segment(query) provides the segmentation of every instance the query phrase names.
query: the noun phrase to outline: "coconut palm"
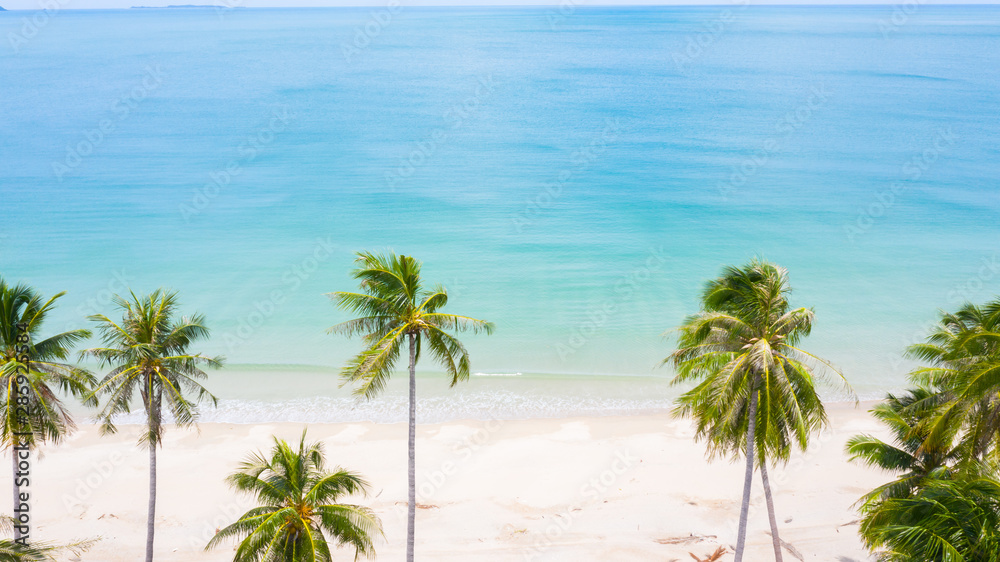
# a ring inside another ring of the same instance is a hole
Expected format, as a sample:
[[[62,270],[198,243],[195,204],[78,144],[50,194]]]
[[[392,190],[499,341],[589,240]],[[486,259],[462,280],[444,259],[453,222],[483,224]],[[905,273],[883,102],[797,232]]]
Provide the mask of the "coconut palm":
[[[860,527],[860,534],[866,546],[874,551],[877,558],[884,562],[997,562],[1000,558],[1000,484],[992,477],[949,478],[940,473],[934,478],[930,478],[910,497],[892,497],[866,505]]]
[[[991,452],[997,454],[1000,441],[1000,298],[982,306],[967,304],[955,313],[942,313],[940,321],[925,343],[914,345],[908,349],[908,356],[929,364],[912,372],[910,377],[916,384],[932,386],[940,391],[924,400],[910,407],[921,413],[925,446],[932,449],[943,449],[957,440],[968,450],[968,460],[982,459]],[[993,460],[1000,460],[999,454]]]
[[[356,259],[358,266],[353,272],[353,277],[360,281],[360,292],[336,292],[329,294],[339,308],[359,316],[330,328],[330,332],[348,335],[362,335],[365,348],[345,366],[341,373],[347,383],[359,383],[355,390],[356,394],[370,398],[375,396],[383,389],[393,370],[404,345],[408,345],[409,370],[408,499],[407,562],[413,561],[416,496],[415,473],[415,431],[416,395],[415,368],[424,347],[444,368],[453,385],[468,379],[470,362],[466,348],[451,332],[493,333],[494,324],[477,319],[440,312],[449,299],[443,286],[425,289],[420,275],[421,263],[412,257],[359,252]]]
[[[187,352],[190,345],[209,336],[209,331],[201,315],[178,318],[178,294],[160,289],[141,298],[130,292],[130,300],[116,295],[112,301],[123,315],[119,323],[102,314],[89,317],[97,323],[104,347],[88,349],[83,354],[99,359],[101,366],[111,368],[94,390],[94,396],[105,396],[107,400],[97,416],[102,421],[102,434],[116,433],[115,416],[131,412],[134,395],[138,393],[146,419],[146,426],[139,443],[147,446],[149,454],[149,487],[147,521],[146,562],[152,562],[156,495],[156,452],[162,438],[164,401],[174,422],[179,426],[188,426],[195,423],[198,415],[197,401],[206,399],[215,404],[216,398],[198,382],[208,375],[198,367],[203,366],[219,367],[222,358],[211,358]],[[193,401],[184,394],[194,395]]]
[[[368,483],[358,475],[339,468],[331,472],[326,469],[323,449],[320,443],[306,444],[304,430],[297,450],[277,437],[269,458],[260,452],[252,453],[226,481],[236,490],[254,497],[261,505],[246,512],[234,523],[218,531],[206,546],[206,550],[217,547],[225,540],[234,537],[241,538],[233,562],[330,562],[333,558],[328,541],[354,548],[356,561],[360,556],[374,556],[374,539],[383,535],[380,522],[371,509],[362,506],[336,503],[342,496],[367,495]]]
[[[678,349],[663,362],[673,362],[677,372],[672,385],[692,381],[698,383],[678,399],[674,415],[692,417],[696,424],[696,438],[707,443],[709,457],[721,456],[744,457],[746,465],[735,560],[740,562],[744,554],[751,485],[755,464],[761,469],[772,532],[772,541],[776,560],[781,560],[780,541],[766,469],[769,461],[787,461],[793,445],[805,450],[809,436],[827,423],[827,416],[814,387],[816,375],[828,371],[839,374],[830,364],[797,347],[799,341],[810,333],[814,317],[812,309],[790,307],[787,296],[790,291],[785,270],[771,263],[754,260],[742,267],[726,267],[720,277],[707,283],[702,296],[702,312],[687,318],[678,329]]]
[[[17,473],[18,458],[12,447],[26,447],[28,453],[42,442],[58,442],[75,428],[74,420],[56,392],[76,397],[91,405],[96,403],[87,398],[96,379],[85,370],[65,363],[74,345],[90,336],[87,330],[76,330],[60,333],[30,344],[30,334],[39,333],[55,302],[66,293],[59,293],[46,300],[35,290],[25,284],[9,285],[0,277],[0,386],[0,438],[5,448],[11,450],[12,470]],[[20,504],[19,478],[12,477],[14,507]],[[28,347],[27,353],[19,353],[19,335]],[[18,381],[18,374],[23,374],[27,380]],[[20,532],[15,528],[15,539],[20,537]],[[20,397],[22,404],[15,403]]]
[[[895,498],[907,498],[923,485],[924,481],[938,474],[953,475],[955,466],[961,461],[965,452],[961,447],[948,447],[937,449],[923,447],[926,436],[920,433],[921,417],[914,413],[913,406],[930,400],[935,394],[931,389],[915,388],[900,396],[889,393],[885,400],[871,410],[872,415],[891,431],[896,444],[890,444],[870,435],[857,435],[848,440],[845,448],[853,461],[860,461],[869,466],[873,466],[896,474],[896,479],[875,489],[860,500],[865,504]]]

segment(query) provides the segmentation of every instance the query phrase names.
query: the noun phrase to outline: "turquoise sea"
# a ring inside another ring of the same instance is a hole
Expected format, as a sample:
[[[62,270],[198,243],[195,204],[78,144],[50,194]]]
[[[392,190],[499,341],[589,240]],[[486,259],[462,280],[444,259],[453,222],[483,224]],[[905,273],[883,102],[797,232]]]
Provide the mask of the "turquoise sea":
[[[816,308],[817,323],[805,346],[841,367],[862,398],[875,398],[906,381],[902,348],[919,340],[938,311],[1000,294],[1000,6],[779,7],[732,3],[722,6],[642,8],[419,8],[391,2],[376,9],[174,9],[0,12],[0,275],[29,282],[47,294],[67,290],[49,328],[80,327],[88,314],[108,312],[111,293],[164,286],[179,290],[187,310],[204,312],[214,335],[200,350],[226,356],[230,366],[208,384],[224,400],[203,419],[223,421],[404,419],[402,386],[375,403],[357,404],[337,387],[336,370],[361,344],[323,332],[344,317],[323,294],[349,288],[353,251],[388,248],[422,259],[426,278],[450,287],[452,311],[495,321],[496,335],[468,339],[476,373],[470,382],[452,393],[427,364],[421,367],[421,420],[493,416],[513,417],[659,411],[670,406],[669,369],[657,365],[673,348],[664,333],[696,310],[699,290],[723,266],[762,256],[788,267],[796,304]]]

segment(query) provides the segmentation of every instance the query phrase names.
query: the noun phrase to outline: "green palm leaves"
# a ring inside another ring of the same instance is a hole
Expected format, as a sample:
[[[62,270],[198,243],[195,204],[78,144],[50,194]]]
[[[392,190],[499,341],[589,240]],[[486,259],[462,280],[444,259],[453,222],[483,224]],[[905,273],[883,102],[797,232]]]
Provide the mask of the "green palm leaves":
[[[103,346],[86,350],[84,354],[94,357],[111,370],[97,385],[94,394],[107,396],[107,402],[98,414],[104,433],[115,433],[114,416],[130,412],[135,394],[139,393],[148,422],[144,440],[151,445],[158,445],[162,432],[162,407],[165,403],[176,425],[183,426],[193,423],[197,416],[196,402],[204,398],[215,404],[215,398],[198,382],[207,376],[200,366],[219,367],[222,360],[187,352],[190,345],[209,335],[201,315],[179,318],[177,293],[158,290],[147,296],[139,297],[132,292],[130,300],[115,295],[114,302],[122,314],[122,321],[114,321],[104,315],[90,316],[97,324]],[[184,394],[193,395],[193,400]]]
[[[892,498],[907,498],[927,480],[961,460],[961,450],[953,448],[934,449],[923,447],[925,437],[920,430],[921,417],[913,413],[912,406],[929,400],[933,395],[931,391],[919,387],[899,396],[889,394],[884,402],[874,407],[870,413],[893,433],[895,444],[889,444],[869,435],[857,435],[848,440],[846,447],[852,461],[859,461],[886,471],[898,473],[897,479],[879,487],[861,499],[866,504]]]
[[[911,496],[889,498],[874,504],[863,519],[860,530],[862,538],[868,547],[883,549],[876,554],[881,562],[997,562],[1000,558],[1000,483],[990,478],[971,477],[958,479],[938,478],[929,480]]]
[[[378,394],[384,387],[399,357],[400,351],[408,336],[415,336],[415,360],[419,360],[423,347],[445,368],[453,386],[469,377],[469,356],[462,342],[448,332],[464,331],[492,333],[495,325],[481,320],[440,312],[448,301],[447,291],[441,285],[426,289],[420,276],[421,263],[412,257],[359,252],[356,261],[358,265],[352,276],[360,282],[361,293],[337,292],[329,294],[338,307],[358,317],[330,328],[329,332],[350,336],[362,334],[366,349],[351,360],[342,371],[342,376],[349,382],[360,382],[355,392],[370,398]]]
[[[25,546],[9,539],[0,540],[0,562],[55,562],[57,559],[53,556],[59,549],[53,546],[34,544]]]
[[[89,395],[91,387],[97,380],[85,370],[63,363],[71,354],[72,347],[91,335],[87,330],[76,330],[60,333],[32,343],[29,368],[26,374],[28,379],[28,416],[21,420],[15,414],[13,386],[16,372],[25,366],[18,361],[15,349],[19,323],[23,323],[31,335],[39,332],[56,302],[65,293],[60,293],[46,300],[33,289],[23,284],[11,286],[0,278],[0,394],[0,438],[8,447],[12,444],[15,431],[28,434],[18,436],[19,441],[33,448],[38,442],[57,441],[74,427],[74,422],[57,395],[57,391],[77,397],[92,405],[97,404]]]
[[[961,440],[961,446],[967,448],[971,458],[981,458],[990,453],[997,453],[1000,434],[1000,299],[983,306],[967,304],[955,313],[942,313],[940,321],[925,343],[914,345],[908,349],[909,356],[927,363],[927,366],[915,370],[910,376],[914,383],[933,387],[940,392],[913,406],[924,412],[922,426],[927,448],[940,448],[948,445],[956,438]]]
[[[258,452],[250,455],[227,480],[233,488],[254,498],[261,505],[248,511],[236,522],[217,532],[205,549],[215,548],[228,538],[241,538],[233,562],[328,562],[333,560],[328,541],[355,549],[355,558],[374,555],[374,540],[382,534],[380,522],[371,510],[361,506],[336,503],[340,497],[367,493],[368,485],[359,475],[338,468],[331,472],[326,471],[322,446],[318,443],[305,444],[305,431],[296,449],[277,437],[269,458]]]
[[[968,303],[955,313],[944,313],[926,342],[909,347],[908,355],[926,364],[910,373],[916,388],[899,398],[890,394],[872,413],[892,431],[896,444],[890,445],[869,436],[856,436],[847,443],[852,458],[897,473],[897,478],[863,497],[861,534],[866,544],[883,561],[945,561],[972,562],[1000,560],[1000,484],[996,480],[1000,426],[1000,299],[981,307]]]
[[[736,561],[742,560],[754,460],[761,469],[766,484],[766,464],[769,459],[787,460],[793,445],[805,450],[810,435],[827,423],[826,413],[814,386],[818,368],[837,372],[826,362],[797,347],[799,341],[810,333],[814,317],[813,310],[790,307],[787,297],[790,291],[785,270],[773,264],[755,260],[742,267],[726,267],[720,277],[707,283],[702,296],[702,312],[688,318],[678,329],[678,349],[663,362],[671,362],[678,371],[673,383],[696,382],[695,387],[681,395],[674,411],[676,415],[693,417],[696,425],[696,438],[707,443],[709,456],[745,457],[747,464],[736,554]],[[781,557],[777,529],[772,528],[776,559]],[[770,489],[765,485],[770,509]],[[776,527],[772,513],[772,527]]]
[[[0,562],[57,562],[61,559],[55,555],[78,555],[90,547],[93,541],[86,541],[65,546],[34,542],[29,545],[23,545],[9,539],[2,539],[0,543]]]
[[[769,263],[754,261],[742,268],[727,267],[721,277],[708,283],[703,294],[703,312],[687,319],[679,329],[678,348],[666,361],[672,361],[678,372],[673,384],[697,380],[697,385],[678,400],[677,414],[694,417],[697,425],[697,437],[706,441],[711,456],[728,455],[739,458],[745,450],[751,397],[756,393],[759,403],[755,430],[759,463],[768,458],[787,459],[793,444],[805,449],[810,434],[826,423],[825,411],[815,390],[816,366],[829,367],[827,363],[796,347],[799,341],[810,333],[814,317],[813,311],[805,308],[790,309],[787,296],[790,291],[785,270]]]

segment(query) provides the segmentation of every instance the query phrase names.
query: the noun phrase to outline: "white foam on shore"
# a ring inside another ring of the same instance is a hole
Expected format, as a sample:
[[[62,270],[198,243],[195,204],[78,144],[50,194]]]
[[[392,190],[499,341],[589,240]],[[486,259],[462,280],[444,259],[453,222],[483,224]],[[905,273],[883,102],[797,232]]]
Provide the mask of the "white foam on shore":
[[[531,419],[662,414],[672,410],[676,399],[685,389],[671,386],[666,378],[642,377],[547,375],[512,373],[474,373],[475,379],[451,388],[446,376],[418,374],[417,418],[420,423],[441,423],[462,420]],[[380,396],[370,400],[354,397],[349,387],[339,387],[339,380],[326,374],[246,371],[216,376],[213,390],[219,397],[217,408],[204,403],[199,406],[201,422],[249,424],[286,422],[297,423],[351,423],[355,422],[402,423],[408,420],[407,377],[394,377]],[[146,417],[140,409],[115,419],[119,424],[142,424]],[[849,395],[828,389],[820,394],[826,402],[850,401]],[[872,392],[859,392],[861,399],[880,399],[885,395],[883,390],[865,389]],[[81,422],[93,412],[86,412],[78,418]]]
[[[538,396],[532,397],[505,391],[493,391],[418,398],[417,417],[419,423],[439,423],[457,420],[522,419],[651,414],[666,412],[672,407],[670,399],[608,399],[597,397]],[[205,423],[266,423],[283,422],[306,423],[340,423],[355,422],[400,423],[408,420],[408,400],[402,396],[386,396],[373,400],[365,401],[344,397],[314,397],[277,402],[237,399],[232,400],[220,399],[216,408],[202,405],[199,421]],[[145,416],[139,411],[117,418],[116,423],[138,424],[145,422]]]

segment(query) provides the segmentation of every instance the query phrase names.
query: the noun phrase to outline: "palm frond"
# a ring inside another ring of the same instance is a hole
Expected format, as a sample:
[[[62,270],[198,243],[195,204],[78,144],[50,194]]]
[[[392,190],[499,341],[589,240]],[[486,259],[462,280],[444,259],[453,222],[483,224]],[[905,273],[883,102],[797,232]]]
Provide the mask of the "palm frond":
[[[321,443],[306,443],[306,434],[304,430],[297,448],[276,437],[269,455],[259,452],[251,453],[238,470],[227,478],[227,482],[238,491],[251,494],[265,504],[249,510],[235,522],[218,531],[206,546],[206,550],[217,548],[230,539],[238,541],[234,561],[302,560],[312,562],[333,560],[328,542],[355,549],[355,556],[374,556],[375,539],[383,536],[380,521],[370,509],[355,505],[335,503],[342,496],[367,495],[369,484],[358,475],[339,468],[332,473],[324,471],[325,459]]]

